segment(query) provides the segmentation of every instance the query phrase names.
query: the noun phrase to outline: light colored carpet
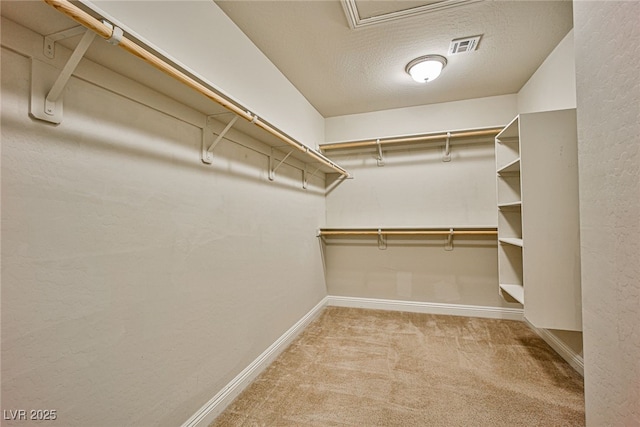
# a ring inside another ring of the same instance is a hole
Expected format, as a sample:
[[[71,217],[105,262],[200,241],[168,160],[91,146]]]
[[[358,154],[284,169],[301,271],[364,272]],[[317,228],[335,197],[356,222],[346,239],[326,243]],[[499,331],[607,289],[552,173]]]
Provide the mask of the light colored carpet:
[[[510,426],[584,426],[583,379],[523,322],[332,307],[328,307],[210,426]]]

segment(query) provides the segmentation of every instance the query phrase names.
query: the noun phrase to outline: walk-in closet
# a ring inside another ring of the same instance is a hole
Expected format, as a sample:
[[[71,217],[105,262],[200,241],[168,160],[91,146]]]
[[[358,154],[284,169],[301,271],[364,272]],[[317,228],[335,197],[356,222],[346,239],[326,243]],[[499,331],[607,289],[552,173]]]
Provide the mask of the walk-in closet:
[[[1,29],[1,409],[3,426],[411,426],[640,425],[640,282],[639,120],[640,114],[640,3],[595,1],[497,2],[486,0],[401,1],[346,0],[306,1],[187,0],[173,1],[52,0],[0,1]]]

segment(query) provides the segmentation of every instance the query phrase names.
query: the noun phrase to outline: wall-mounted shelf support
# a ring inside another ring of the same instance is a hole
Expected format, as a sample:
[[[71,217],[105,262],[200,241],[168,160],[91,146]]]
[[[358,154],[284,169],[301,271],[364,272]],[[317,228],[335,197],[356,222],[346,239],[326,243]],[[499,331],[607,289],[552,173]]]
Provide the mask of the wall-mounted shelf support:
[[[378,248],[381,250],[386,250],[387,248],[387,242],[386,235],[382,234],[382,230],[380,229],[378,229]]]
[[[207,143],[208,137],[203,133],[208,133],[208,126],[209,120],[211,116],[207,116],[205,126],[203,130],[202,149],[201,160],[202,158],[203,163],[210,164],[212,163],[212,153],[215,148],[233,126],[239,118],[239,116],[235,115],[221,132],[217,136],[215,140],[207,147]]]
[[[30,113],[32,117],[45,121],[57,124],[61,123],[63,114],[62,94],[72,74],[87,50],[95,38],[96,34],[90,30],[86,30],[82,38],[69,59],[59,74],[55,77],[55,68],[36,60],[32,60],[31,91]]]
[[[453,240],[454,232],[453,228],[450,228],[449,233],[446,238],[444,247],[445,251],[452,251],[453,249]]]
[[[307,165],[305,165],[305,167],[303,170],[303,189],[307,189],[308,183],[309,178],[313,177],[320,169],[320,166],[317,167],[313,173],[309,174],[307,170]]]
[[[50,90],[45,99],[45,113],[49,115],[54,115],[56,105],[73,72],[86,52],[96,36],[92,31],[87,30],[83,36],[80,42],[77,46]]]
[[[274,148],[271,149],[271,154],[269,157],[269,172],[268,176],[269,180],[273,181],[275,178],[275,173],[277,170],[287,159],[293,152],[293,150],[289,151],[284,157],[282,160],[280,160],[278,164],[274,166],[273,165],[276,161],[274,152]]]
[[[44,48],[44,55],[50,58],[54,58],[55,50],[55,41],[78,35],[84,31],[84,34],[62,70],[55,77],[56,69],[36,60],[32,60],[31,89],[30,115],[35,118],[57,124],[61,123],[63,114],[62,94],[71,76],[93,41],[97,35],[93,30],[76,27],[60,32],[51,34],[45,37]],[[105,39],[111,44],[118,45],[123,37],[123,30],[106,21],[101,23],[111,30],[110,38]]]
[[[82,26],[77,26],[71,28],[44,36],[44,48],[43,52],[45,56],[51,59],[55,58],[55,42],[62,40],[82,34],[86,32],[86,29]]]
[[[377,143],[378,156],[377,157],[377,166],[382,167],[380,166],[384,166],[384,160],[382,151],[382,147],[380,143],[380,139],[377,139],[376,143]]]
[[[441,160],[444,162],[450,162],[451,160],[450,145],[451,132],[447,132],[446,137],[444,151],[443,159]]]

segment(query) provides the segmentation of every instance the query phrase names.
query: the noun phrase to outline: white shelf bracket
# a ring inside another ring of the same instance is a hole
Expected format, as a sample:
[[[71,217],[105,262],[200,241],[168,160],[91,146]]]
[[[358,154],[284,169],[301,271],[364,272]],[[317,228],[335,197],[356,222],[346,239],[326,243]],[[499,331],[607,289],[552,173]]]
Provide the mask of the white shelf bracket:
[[[447,236],[445,240],[445,244],[444,249],[446,251],[452,251],[453,249],[453,240],[454,232],[453,228],[450,228],[449,234]]]
[[[69,59],[63,68],[55,78],[55,68],[36,60],[32,60],[31,92],[30,115],[38,119],[56,124],[61,123],[63,113],[62,94],[72,74],[97,34],[90,30],[86,30],[82,38]]]
[[[215,140],[210,144],[208,144],[209,136],[209,119],[213,116],[207,116],[205,126],[203,129],[202,148],[201,158],[203,163],[211,164],[213,159],[212,153],[215,148],[233,126],[240,116],[235,115],[221,132],[217,136]]]
[[[275,173],[277,170],[286,160],[293,152],[293,150],[289,151],[279,163],[275,166],[272,165],[276,162],[275,156],[274,153],[274,149],[272,147],[271,154],[269,157],[269,171],[268,178],[270,181],[274,181],[275,177]]]
[[[386,250],[387,248],[387,239],[385,235],[383,234],[382,233],[381,229],[378,229],[378,248],[381,250]]]
[[[451,133],[447,132],[446,140],[445,145],[443,157],[442,161],[445,162],[449,162],[451,161],[450,144]]]
[[[55,68],[36,60],[32,60],[30,115],[35,118],[57,124],[61,123],[63,114],[62,94],[71,76],[96,36],[96,33],[91,30],[87,29],[62,70],[58,72]],[[55,41],[82,33],[78,29],[73,28],[59,33],[52,34],[45,38],[45,56],[53,57],[55,50]],[[120,42],[124,34],[121,28],[118,28],[103,20],[103,23],[112,29],[112,36],[106,41],[117,46]]]
[[[307,166],[305,163],[305,166],[303,170],[303,183],[302,188],[306,190],[308,186],[308,182],[310,178],[314,176],[320,169],[320,167],[316,168],[314,172],[310,174],[309,174],[307,170]]]
[[[380,141],[380,139],[377,139],[376,141],[378,153],[377,160],[377,166],[382,167],[380,166],[384,166],[384,160],[382,151],[382,147]]]
[[[45,56],[51,59],[55,58],[55,42],[62,40],[82,34],[86,31],[85,27],[79,25],[71,28],[44,36],[44,48],[43,52]]]

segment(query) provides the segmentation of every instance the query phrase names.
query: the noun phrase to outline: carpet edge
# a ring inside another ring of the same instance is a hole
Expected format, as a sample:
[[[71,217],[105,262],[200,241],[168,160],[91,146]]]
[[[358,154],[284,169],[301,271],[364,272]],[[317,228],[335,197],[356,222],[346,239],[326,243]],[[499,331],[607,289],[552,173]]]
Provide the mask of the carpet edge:
[[[181,427],[205,427],[215,420],[238,395],[263,371],[274,361],[281,352],[285,350],[288,346],[305,328],[310,323],[317,318],[327,304],[327,297],[325,297],[315,306],[262,353],[183,424]]]

